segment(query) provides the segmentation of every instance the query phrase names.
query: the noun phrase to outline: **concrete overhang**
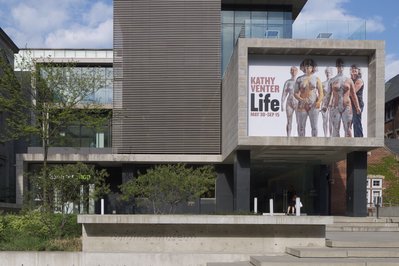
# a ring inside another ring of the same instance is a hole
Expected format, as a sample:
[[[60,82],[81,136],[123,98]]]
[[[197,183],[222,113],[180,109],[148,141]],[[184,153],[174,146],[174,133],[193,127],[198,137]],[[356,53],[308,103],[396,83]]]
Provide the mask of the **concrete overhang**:
[[[51,163],[61,163],[80,162],[91,163],[105,167],[115,167],[120,166],[125,163],[155,164],[170,163],[177,163],[181,162],[191,164],[189,163],[198,164],[205,164],[222,163],[222,155],[178,154],[118,154],[112,153],[112,148],[71,148],[49,147],[48,162]],[[24,162],[31,163],[39,163],[43,162],[43,154],[41,148],[34,148],[30,147],[27,154],[21,154],[17,157]]]
[[[326,40],[284,39],[270,39],[240,38],[233,54],[222,83],[223,102],[222,107],[222,154],[224,163],[233,163],[235,150],[251,150],[251,164],[298,163],[329,163],[345,159],[348,153],[356,151],[367,151],[384,146],[384,94],[385,58],[384,49],[385,43],[381,41],[359,41],[330,39]],[[362,56],[368,59],[368,110],[367,137],[363,138],[302,137],[248,136],[248,57],[252,55],[262,55],[301,56],[305,57],[312,56]]]
[[[49,58],[45,57],[47,58],[37,58],[36,61],[38,63],[44,63],[65,64],[70,64],[72,63],[77,65],[75,66],[79,66],[84,65],[82,66],[92,65],[97,67],[100,66],[112,66],[113,64],[113,59],[111,58],[83,58],[75,57],[55,58]]]
[[[380,147],[384,140],[382,139],[371,139],[337,138],[311,137],[298,138],[292,138],[287,142],[288,138],[284,137],[248,137],[242,140],[235,150],[225,158],[224,163],[233,163],[234,159],[234,151],[239,150],[251,150],[251,164],[261,165],[279,163],[293,163],[328,164],[336,161],[345,160],[348,153],[356,151],[369,151]]]
[[[241,5],[246,6],[292,6],[292,18],[294,21],[299,14],[304,6],[307,2],[307,0],[222,0],[222,5],[226,5],[239,6]]]

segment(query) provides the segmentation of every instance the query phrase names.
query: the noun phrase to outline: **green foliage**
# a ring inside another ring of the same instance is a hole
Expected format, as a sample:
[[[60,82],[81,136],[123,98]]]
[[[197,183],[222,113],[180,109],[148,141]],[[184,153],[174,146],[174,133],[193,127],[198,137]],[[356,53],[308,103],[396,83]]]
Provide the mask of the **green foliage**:
[[[192,201],[210,190],[214,186],[216,175],[212,166],[205,166],[197,168],[188,167],[184,164],[178,164],[176,165],[159,165],[134,179],[120,186],[122,194],[122,199],[128,201],[133,197],[138,198],[144,198],[151,202],[154,213],[173,213],[177,205],[182,202]]]
[[[14,70],[11,65],[7,62],[6,57],[1,55],[3,53],[0,53],[0,113],[5,114],[4,119],[4,123],[1,127],[0,134],[0,144],[10,140],[17,139],[30,134],[34,131],[29,122],[30,118],[28,110],[30,105],[18,79],[14,72]],[[1,49],[0,52],[5,53]]]
[[[394,156],[388,156],[381,159],[381,163],[369,165],[368,168],[368,174],[375,175],[382,175],[385,177],[384,181],[388,184],[386,189],[384,191],[384,203],[399,204],[399,176],[398,178],[399,163]]]
[[[66,126],[75,123],[90,128],[98,128],[104,125],[109,118],[99,104],[90,99],[98,90],[104,87],[106,81],[100,69],[93,68],[89,71],[82,71],[73,61],[58,63],[50,58],[31,58],[29,54],[15,61],[18,70],[15,74],[12,68],[3,58],[0,64],[2,72],[0,76],[0,111],[6,114],[6,123],[0,132],[0,143],[13,139],[18,139],[22,137],[35,137],[39,139],[43,148],[43,164],[41,176],[46,181],[42,184],[44,208],[51,209],[51,189],[54,184],[50,182],[47,163],[48,159],[48,149],[56,143]]]
[[[80,251],[80,245],[76,243],[76,239],[81,236],[81,226],[77,223],[77,219],[76,215],[69,215],[53,214],[37,211],[32,211],[17,215],[4,215],[0,216],[0,250],[5,251],[32,251],[55,250]]]
[[[68,213],[72,210],[68,210],[69,203],[82,203],[87,207],[90,198],[95,200],[109,193],[110,192],[109,185],[105,180],[108,175],[105,169],[98,170],[93,166],[79,162],[75,164],[52,165],[48,170],[48,178],[44,178],[43,171],[30,176],[31,190],[33,192],[31,201],[34,199],[42,202],[47,194],[49,205],[52,208],[49,210],[64,213]],[[44,187],[48,188],[45,195]]]

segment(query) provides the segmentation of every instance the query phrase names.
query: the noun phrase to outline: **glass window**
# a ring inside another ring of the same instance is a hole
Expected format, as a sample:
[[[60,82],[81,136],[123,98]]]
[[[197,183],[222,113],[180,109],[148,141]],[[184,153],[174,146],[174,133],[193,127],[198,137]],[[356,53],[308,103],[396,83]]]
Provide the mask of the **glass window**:
[[[78,123],[69,125],[60,130],[58,136],[52,142],[52,146],[61,147],[95,147],[99,148],[110,147],[111,143],[110,139],[111,125],[110,121],[105,121],[104,125],[98,128],[87,127],[82,124]],[[104,116],[108,115],[105,111]]]
[[[50,57],[54,58],[54,51],[52,50],[45,50],[44,53],[44,57]]]
[[[223,31],[222,34],[222,66],[223,72],[224,72],[226,68],[232,54],[234,46],[234,28],[233,24],[225,24],[221,26]]]
[[[259,38],[292,38],[292,12],[253,11],[244,11],[240,10],[230,11],[225,10],[221,12],[222,30],[221,36],[222,40],[222,73],[224,73],[230,60],[230,58],[237,40],[241,33],[246,33],[242,37]]]
[[[113,51],[111,50],[112,51],[107,51],[107,58],[113,58]]]
[[[97,57],[96,56],[96,51],[91,50],[87,50],[86,53],[86,57],[93,58]]]
[[[246,21],[250,21],[251,16],[251,12],[247,11],[237,11],[235,12],[234,21],[234,26],[235,24],[234,31],[234,42],[235,42],[240,34],[240,33],[244,31],[245,20]]]
[[[41,58],[44,57],[45,54],[43,50],[34,50],[33,53],[33,57],[37,58]]]
[[[76,57],[78,58],[82,58],[86,57],[86,51],[82,50],[78,50],[77,52],[76,50]]]
[[[378,203],[379,203],[381,207],[382,205],[382,191],[380,190],[373,190],[372,193],[374,206],[375,205]]]
[[[284,12],[268,12],[268,16],[267,17],[269,24],[282,25],[284,21]]]
[[[102,51],[97,51],[97,57],[102,58],[106,58],[107,54],[106,51],[104,51],[100,50]]]
[[[56,55],[53,55],[57,58],[64,58],[65,56],[65,50],[55,50],[54,53]]]
[[[254,20],[267,20],[267,14],[269,14],[265,11],[255,11],[251,12],[251,19]]]
[[[70,58],[74,58],[75,56],[75,51],[73,50],[66,50],[65,52],[65,56]]]
[[[234,11],[222,11],[222,22],[223,24],[228,23],[232,23],[230,24],[234,23]]]
[[[375,188],[381,188],[382,186],[382,180],[378,179],[373,179],[372,182],[372,187]]]

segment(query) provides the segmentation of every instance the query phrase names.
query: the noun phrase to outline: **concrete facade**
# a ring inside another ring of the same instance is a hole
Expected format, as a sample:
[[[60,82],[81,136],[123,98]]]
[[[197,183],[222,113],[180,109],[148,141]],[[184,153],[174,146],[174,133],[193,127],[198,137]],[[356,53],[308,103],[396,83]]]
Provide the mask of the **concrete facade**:
[[[303,164],[314,164],[313,174],[315,178],[313,186],[318,188],[319,197],[315,206],[319,213],[330,213],[333,203],[329,202],[333,193],[329,187],[330,170],[335,171],[329,166],[335,162],[344,159],[352,153],[362,153],[384,146],[383,124],[384,104],[384,92],[383,88],[384,76],[384,41],[315,40],[270,39],[239,38],[226,72],[222,84],[223,100],[222,109],[222,154],[224,163],[235,159],[235,153],[246,150],[251,152],[251,165],[256,164],[261,165],[279,158],[282,164],[289,165],[294,163]],[[248,75],[249,57],[254,55],[273,56],[277,55],[288,56],[292,55],[321,56],[362,56],[367,58],[369,74],[367,78],[368,86],[368,121],[367,126],[368,136],[364,138],[331,138],[319,137],[293,138],[268,136],[262,137],[249,136],[248,131]],[[366,215],[365,209],[352,212],[364,203],[353,206],[347,201],[343,212],[356,216]],[[363,187],[357,186],[350,189],[358,195],[363,195]],[[365,171],[359,176],[361,184],[366,182],[366,172]],[[367,160],[364,161],[363,169],[367,169]],[[351,161],[348,165],[352,169],[355,162]],[[325,166],[318,169],[317,165]],[[319,202],[324,202],[322,207]],[[354,173],[360,173],[357,169]]]
[[[384,146],[384,91],[383,87],[385,71],[384,46],[384,41],[313,40],[275,39],[253,39],[239,38],[235,51],[222,84],[223,96],[225,95],[222,114],[226,115],[222,120],[222,152],[223,160],[228,160],[235,150],[246,149],[251,150],[252,160],[256,159],[256,155],[262,153],[264,159],[268,155],[273,156],[273,152],[279,153],[283,152],[288,161],[291,155],[305,149],[310,152],[302,157],[303,161],[316,159],[328,163],[345,158],[347,153],[362,150],[366,151]],[[369,112],[368,127],[369,136],[365,138],[325,138],[321,137],[303,138],[271,137],[248,137],[248,126],[248,97],[247,93],[248,79],[248,54],[280,55],[278,54],[289,55],[302,54],[307,56],[316,55],[340,56],[351,55],[367,56],[369,60],[369,87],[368,108],[374,112]],[[322,159],[317,151],[326,152]],[[237,132],[231,135],[230,132]]]
[[[269,8],[285,12],[294,20],[307,1],[285,1],[283,6],[279,1],[270,0],[250,2],[225,0],[218,3],[190,1],[185,5],[182,1],[172,2],[177,8],[172,8],[164,1],[138,1],[134,2],[116,1],[113,6],[116,16],[113,58],[80,58],[66,57],[54,59],[57,63],[71,58],[79,63],[108,64],[112,61],[114,68],[114,101],[111,107],[114,113],[112,147],[102,149],[50,147],[48,163],[71,163],[79,161],[95,164],[100,167],[117,168],[122,172],[116,179],[126,181],[124,169],[148,168],[156,164],[183,162],[194,165],[212,164],[218,168],[218,178],[216,182],[216,212],[242,211],[249,212],[252,208],[252,199],[257,196],[263,201],[262,206],[271,198],[278,198],[277,212],[284,212],[284,187],[293,182],[299,187],[308,214],[327,214],[326,193],[330,192],[326,178],[328,170],[325,166],[346,158],[351,152],[365,152],[383,146],[384,70],[384,45],[382,41],[315,39],[292,39],[238,38],[224,76],[220,73],[221,26],[220,12],[240,11],[249,9],[255,12]],[[254,55],[273,56],[361,56],[367,58],[368,78],[368,97],[367,138],[286,137],[278,136],[248,136],[248,72],[249,58]],[[43,158],[41,148],[30,148],[27,154],[17,156],[17,203],[21,204],[25,184],[23,173],[31,165],[41,162]],[[156,24],[163,21],[175,26],[171,32],[167,23],[160,29]],[[267,167],[284,168],[286,172],[282,173],[279,169],[269,172]],[[169,43],[171,49],[165,52],[161,43]],[[210,22],[204,27],[202,22],[205,15]],[[188,22],[192,30],[186,31],[187,26],[179,20]],[[156,22],[146,19],[152,16],[159,18]],[[291,168],[301,168],[298,173],[291,172]],[[155,31],[141,31],[147,27]],[[282,158],[276,165],[275,158]],[[185,42],[175,41],[185,38]]]

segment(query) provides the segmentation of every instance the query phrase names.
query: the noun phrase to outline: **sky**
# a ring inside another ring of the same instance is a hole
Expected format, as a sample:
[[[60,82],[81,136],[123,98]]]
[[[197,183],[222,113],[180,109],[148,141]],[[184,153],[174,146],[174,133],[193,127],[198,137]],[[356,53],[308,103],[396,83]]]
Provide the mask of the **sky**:
[[[20,48],[112,48],[113,30],[112,0],[0,0],[0,26]],[[385,40],[386,64],[386,70],[385,80],[387,81],[399,73],[399,11],[399,0],[391,0],[367,1],[363,0],[309,0],[297,19],[296,24],[306,23],[324,20],[345,22],[349,21],[351,25],[366,22],[366,40]],[[346,26],[338,26],[342,29]]]

